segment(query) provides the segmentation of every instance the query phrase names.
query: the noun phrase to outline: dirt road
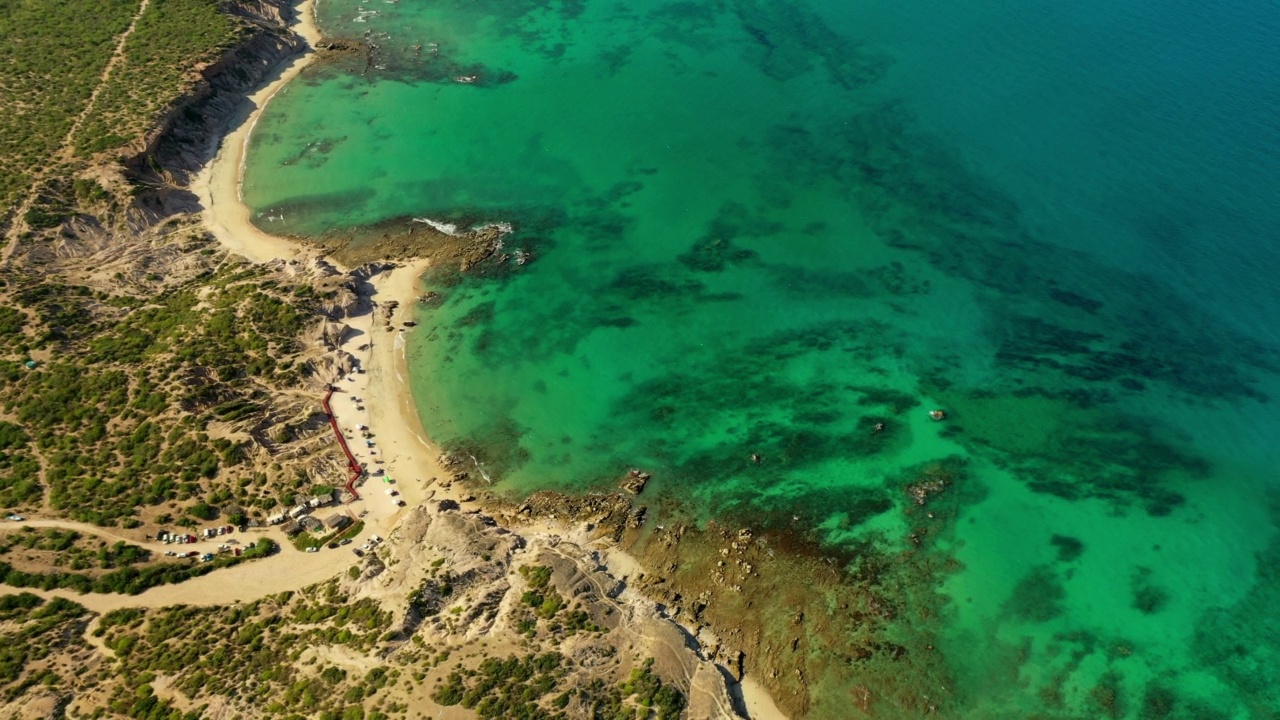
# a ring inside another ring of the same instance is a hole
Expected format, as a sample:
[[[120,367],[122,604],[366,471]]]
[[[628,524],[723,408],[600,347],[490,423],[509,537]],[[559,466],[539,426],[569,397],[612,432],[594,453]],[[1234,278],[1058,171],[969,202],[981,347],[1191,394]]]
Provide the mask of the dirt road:
[[[162,607],[172,605],[219,605],[256,600],[267,595],[296,590],[331,578],[344,571],[356,561],[348,546],[311,553],[297,551],[280,530],[271,527],[231,535],[246,546],[266,536],[280,545],[280,551],[269,557],[245,562],[176,584],[157,586],[137,595],[105,594],[80,594],[66,590],[43,591],[0,586],[0,594],[12,594],[27,591],[46,598],[58,596],[74,601],[98,613],[126,607]],[[229,537],[186,545],[147,544],[105,528],[65,520],[31,519],[21,523],[11,522],[0,526],[0,532],[14,532],[24,526],[70,530],[113,541],[124,540],[162,554],[165,550],[182,549],[212,551]]]

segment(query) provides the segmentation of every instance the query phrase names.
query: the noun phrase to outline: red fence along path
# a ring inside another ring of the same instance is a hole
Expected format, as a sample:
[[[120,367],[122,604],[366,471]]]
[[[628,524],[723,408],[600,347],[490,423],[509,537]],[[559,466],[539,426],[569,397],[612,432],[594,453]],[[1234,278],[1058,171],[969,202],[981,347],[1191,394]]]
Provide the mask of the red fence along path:
[[[346,489],[353,499],[361,499],[355,488],[355,482],[363,474],[363,470],[348,446],[345,438],[331,409],[330,400],[336,390],[336,386],[330,385],[327,393],[322,402],[323,408],[329,419],[331,426],[340,445],[348,461],[348,469],[351,474],[346,484]]]

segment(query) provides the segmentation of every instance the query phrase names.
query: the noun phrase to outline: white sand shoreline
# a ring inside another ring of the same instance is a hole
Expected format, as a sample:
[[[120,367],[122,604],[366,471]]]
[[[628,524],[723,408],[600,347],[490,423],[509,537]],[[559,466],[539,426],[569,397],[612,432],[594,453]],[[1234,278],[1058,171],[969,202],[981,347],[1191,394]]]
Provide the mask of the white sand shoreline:
[[[372,468],[375,459],[385,462],[386,474],[401,481],[395,486],[410,507],[426,500],[429,478],[446,476],[435,460],[439,453],[423,434],[406,376],[397,369],[396,346],[399,330],[387,331],[376,310],[345,321],[350,329],[341,349],[359,360],[366,372],[336,383],[347,396],[335,394],[332,405],[342,427],[353,430],[358,423],[377,429],[378,437],[373,451],[353,441],[352,452]],[[233,119],[212,160],[197,175],[190,188],[200,199],[204,224],[226,250],[256,263],[324,256],[322,252],[293,240],[265,232],[251,222],[251,211],[243,202],[241,190],[250,135],[270,100],[315,59],[314,49],[322,40],[314,14],[316,0],[303,0],[297,5],[291,29],[308,43],[305,51],[282,62],[268,81],[248,95]],[[418,280],[430,263],[421,259],[371,277],[371,299],[383,307],[395,300],[400,306],[397,323],[407,318],[419,295]],[[381,489],[368,482],[359,492],[369,513],[367,523],[382,531],[390,531],[400,514],[378,506]],[[357,411],[350,401],[350,397],[370,398],[365,411]],[[394,509],[390,500],[381,497],[381,504]],[[331,258],[324,257],[325,261],[346,270]],[[372,348],[358,349],[368,342]]]
[[[273,96],[314,60],[314,47],[323,39],[314,17],[315,0],[302,0],[295,8],[295,17],[289,29],[308,43],[304,51],[285,60],[273,71],[271,79],[247,96],[231,120],[229,131],[217,141],[218,147],[213,159],[195,177],[189,188],[197,196],[202,207],[204,224],[224,248],[257,263],[263,263],[278,259],[294,259],[307,254],[297,243],[262,231],[251,223],[251,210],[242,202],[241,188],[248,141],[262,111]]]
[[[357,359],[366,371],[335,382],[342,392],[335,394],[331,403],[340,426],[353,434],[352,452],[372,469],[379,461],[396,484],[384,486],[395,489],[407,504],[398,508],[375,477],[369,479],[358,489],[362,499],[351,509],[367,512],[365,537],[376,531],[388,536],[407,510],[425,502],[449,499],[460,502],[464,490],[456,484],[447,491],[432,479],[444,480],[453,475],[437,461],[441,451],[428,439],[413,400],[408,373],[403,322],[411,319],[421,290],[420,279],[430,262],[420,259],[370,277],[371,298],[379,307],[346,321],[348,328],[341,349]],[[225,250],[256,263],[323,257],[323,253],[293,240],[266,233],[251,223],[251,211],[243,202],[241,191],[248,141],[266,103],[314,60],[314,49],[322,39],[314,17],[316,0],[303,0],[297,5],[292,30],[308,42],[307,50],[282,62],[267,82],[246,97],[212,159],[190,185],[202,205],[204,225]],[[753,720],[787,720],[765,691],[748,678],[739,687]],[[354,427],[358,424],[374,429],[373,447],[365,447]],[[521,531],[560,535],[559,530],[538,522]],[[391,300],[399,304],[390,328],[381,312]],[[618,556],[623,566],[635,566],[635,560],[616,548],[609,548],[606,554]],[[246,596],[254,593],[253,582],[245,582]],[[334,562],[332,576],[347,566]]]

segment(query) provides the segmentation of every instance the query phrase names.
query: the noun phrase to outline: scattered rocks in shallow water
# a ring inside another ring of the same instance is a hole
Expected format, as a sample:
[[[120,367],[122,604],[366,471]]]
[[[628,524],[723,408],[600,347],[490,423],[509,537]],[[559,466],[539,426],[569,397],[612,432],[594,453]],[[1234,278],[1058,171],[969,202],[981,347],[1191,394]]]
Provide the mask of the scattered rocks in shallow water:
[[[931,496],[938,494],[944,491],[946,487],[945,480],[936,478],[921,481],[907,486],[906,491],[916,504],[923,506]]]
[[[634,495],[639,495],[644,489],[651,476],[649,473],[641,471],[637,469],[631,469],[618,487]]]
[[[946,490],[953,482],[953,475],[946,467],[933,463],[925,468],[916,481],[906,486],[905,491],[917,506],[923,506],[934,496],[939,494]]]
[[[639,528],[644,522],[648,507],[642,506],[633,509],[628,519],[627,527],[634,529]]]

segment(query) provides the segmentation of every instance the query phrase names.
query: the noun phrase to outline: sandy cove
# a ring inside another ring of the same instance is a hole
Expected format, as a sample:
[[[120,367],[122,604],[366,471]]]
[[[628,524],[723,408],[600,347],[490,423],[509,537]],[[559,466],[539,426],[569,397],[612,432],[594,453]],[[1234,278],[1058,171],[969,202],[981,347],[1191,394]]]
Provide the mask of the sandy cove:
[[[365,371],[336,380],[341,392],[335,394],[331,405],[342,429],[350,431],[352,452],[372,469],[378,461],[395,483],[384,486],[395,489],[407,504],[400,508],[373,477],[359,488],[361,499],[350,508],[357,513],[367,512],[365,538],[374,531],[389,534],[408,509],[429,501],[450,499],[460,503],[465,490],[456,484],[446,489],[434,481],[452,476],[437,460],[441,451],[428,441],[410,390],[402,325],[422,292],[420,279],[430,262],[420,259],[369,277],[368,299],[377,305],[348,320],[341,349],[356,359]],[[204,225],[227,251],[259,263],[321,256],[320,252],[258,229],[251,221],[251,211],[242,201],[241,187],[249,139],[260,115],[273,96],[314,60],[314,47],[323,39],[314,18],[315,0],[301,0],[290,28],[308,42],[309,50],[285,61],[266,83],[248,95],[231,121],[214,157],[196,177],[190,188],[200,200]],[[787,720],[763,688],[749,678],[738,687],[752,719]],[[325,562],[332,555],[323,552],[312,554],[304,573],[288,573],[292,580],[322,581],[344,570],[346,557]],[[632,575],[639,568],[635,560],[616,548],[599,548],[612,572],[621,576]],[[540,523],[521,527],[520,533],[532,536],[560,537],[567,529]],[[246,600],[258,590],[265,594],[275,591],[251,580],[247,571],[236,600]],[[366,447],[355,430],[356,425],[366,425],[374,431],[373,447]],[[394,322],[385,322],[379,311],[395,301],[400,308]],[[181,595],[188,584],[169,588]],[[321,569],[322,563],[332,568],[327,575]],[[165,602],[180,601],[166,595]]]
[[[296,7],[289,30],[307,41],[307,50],[286,60],[271,73],[268,81],[246,97],[228,124],[230,130],[220,138],[214,138],[217,149],[213,159],[196,176],[188,189],[197,196],[203,209],[202,218],[205,226],[227,250],[258,263],[279,259],[295,259],[307,253],[292,241],[265,233],[251,223],[251,210],[241,202],[241,184],[248,141],[262,110],[272,98],[315,59],[314,49],[322,39],[314,14],[316,0],[302,0]]]

